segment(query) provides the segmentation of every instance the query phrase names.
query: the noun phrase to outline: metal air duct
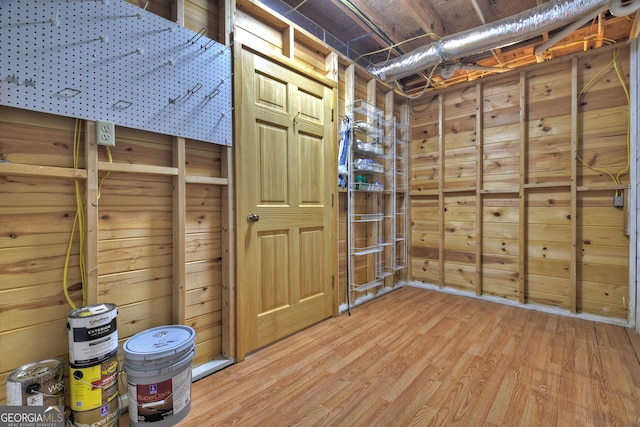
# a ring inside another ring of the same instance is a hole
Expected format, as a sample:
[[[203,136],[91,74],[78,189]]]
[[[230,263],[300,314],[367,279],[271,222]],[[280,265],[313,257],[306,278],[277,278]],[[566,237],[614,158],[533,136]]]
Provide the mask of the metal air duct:
[[[449,61],[518,43],[551,31],[589,16],[593,16],[609,8],[617,14],[629,14],[640,8],[640,0],[552,0],[529,10],[473,29],[447,36],[399,57],[390,60],[385,64],[369,68],[369,72],[375,77],[384,81],[393,81]]]

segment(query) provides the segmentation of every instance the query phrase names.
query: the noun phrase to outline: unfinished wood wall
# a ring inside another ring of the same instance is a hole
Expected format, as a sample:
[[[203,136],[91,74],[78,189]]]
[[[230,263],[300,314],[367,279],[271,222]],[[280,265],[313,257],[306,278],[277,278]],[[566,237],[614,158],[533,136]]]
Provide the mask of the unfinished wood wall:
[[[411,247],[411,272],[413,280],[476,294],[509,299],[522,303],[557,307],[571,311],[622,319],[629,317],[629,239],[626,233],[627,209],[612,207],[616,191],[627,197],[629,185],[627,136],[629,115],[627,97],[612,63],[614,56],[625,86],[629,86],[629,47],[621,46],[615,49],[603,49],[573,58],[539,65],[503,76],[428,95],[413,104],[410,183]]]
[[[156,15],[172,21],[181,23],[185,27],[197,32],[203,29],[207,31],[202,33],[209,38],[219,42],[224,43],[225,38],[224,27],[220,25],[220,19],[224,13],[225,0],[216,0],[212,1],[206,0],[126,0],[127,2],[142,8]]]
[[[236,0],[237,9],[235,13],[235,29],[234,40],[262,55],[290,68],[333,87],[337,78],[336,56],[329,48],[304,31],[296,27],[282,18],[271,14],[270,10],[259,3],[255,3],[250,0]]]
[[[0,287],[0,405],[6,401],[6,376],[20,365],[57,356],[68,362],[67,315],[72,310],[63,292],[65,258],[76,212],[75,180],[79,182],[81,202],[85,205],[101,181],[100,196],[87,216],[88,232],[85,239],[88,264],[93,267],[85,284],[86,303],[115,303],[118,307],[118,330],[120,343],[136,333],[151,327],[174,323],[188,324],[196,329],[196,366],[231,352],[229,333],[229,302],[222,297],[230,285],[222,279],[229,255],[227,244],[230,230],[226,227],[228,203],[228,148],[217,145],[124,128],[116,127],[116,145],[111,150],[111,161],[105,148],[90,142],[92,123],[81,122],[77,168],[73,166],[75,119],[0,106]],[[218,35],[218,6],[216,2],[185,2],[185,25],[196,32],[206,23],[208,34]],[[77,306],[83,306],[82,285],[79,269],[80,239],[76,231],[70,253],[67,280],[70,297]],[[149,2],[148,11],[172,20],[171,0]],[[145,2],[130,1],[142,8]]]
[[[151,327],[177,322],[193,326],[196,331],[196,366],[223,354],[222,335],[222,188],[213,177],[221,174],[221,146],[193,141],[186,141],[186,170],[192,182],[185,186],[184,242],[185,287],[181,311],[184,320],[175,319],[176,304],[181,304],[174,288],[174,238],[176,226],[172,158],[172,138],[123,128],[116,128],[116,146],[112,150],[113,163],[107,162],[105,151],[100,149],[103,168],[99,173],[100,180],[111,170],[102,183],[97,213],[96,259],[97,275],[96,286],[84,285],[89,294],[84,303],[115,303],[118,307],[118,330],[121,343],[133,334]],[[74,120],[2,107],[0,122],[0,156],[8,163],[0,171],[0,191],[3,201],[0,207],[0,294],[1,385],[0,400],[5,398],[4,380],[9,372],[25,363],[53,357],[67,359],[68,347],[66,324],[71,307],[66,301],[63,290],[65,257],[76,211],[74,176],[78,175],[83,202],[85,197],[86,168],[72,169]],[[80,241],[77,233],[72,246],[67,278],[69,292],[76,306],[83,306],[79,268]],[[35,166],[34,170],[21,171],[22,166]],[[57,168],[39,172],[40,166]],[[84,149],[79,162],[84,165]]]
[[[184,170],[187,181],[183,195],[176,194],[174,180],[180,165],[173,166],[173,158],[180,145],[179,141],[170,137],[122,128],[118,128],[116,145],[111,151],[114,164],[136,165],[123,172],[111,172],[103,181],[98,213],[98,302],[118,302],[119,308],[118,326],[122,336],[127,336],[150,327],[175,322],[184,323],[196,329],[196,366],[223,354],[221,345],[222,239],[221,219],[222,215],[221,187],[213,182],[221,176],[221,146],[195,141],[186,141]],[[177,296],[173,284],[182,273],[175,270],[174,265],[176,259],[174,247],[183,244],[185,287],[183,301]],[[177,205],[175,198],[184,196],[185,204],[184,214],[175,211]],[[175,237],[176,228],[184,225],[184,243]],[[100,161],[108,163],[106,150],[100,150]],[[176,315],[176,304],[182,305]],[[114,166],[103,164],[106,169]]]

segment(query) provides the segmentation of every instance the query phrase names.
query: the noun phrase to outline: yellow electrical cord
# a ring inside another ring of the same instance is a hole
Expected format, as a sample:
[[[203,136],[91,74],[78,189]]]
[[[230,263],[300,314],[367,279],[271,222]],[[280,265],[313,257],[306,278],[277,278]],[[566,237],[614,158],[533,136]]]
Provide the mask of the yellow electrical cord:
[[[415,100],[419,98],[424,95],[429,87],[433,83],[432,78],[435,71],[439,64],[436,64],[431,70],[431,71],[424,86],[420,92],[416,95],[409,95],[401,88],[400,84],[396,80],[397,86],[393,88],[394,92],[410,100]]]
[[[626,96],[628,109],[630,109],[630,96],[623,77],[618,65],[619,50],[615,49],[613,52],[613,59],[588,81],[578,95],[578,104],[580,100],[602,75],[613,67]],[[577,157],[582,164],[588,168],[594,171],[608,175],[613,181],[616,186],[621,186],[621,176],[628,172],[630,165],[630,117],[628,117],[627,122],[626,142],[627,148],[627,161],[626,166],[617,173],[611,172],[603,167],[596,167],[589,164],[578,154]],[[616,189],[616,196],[620,195],[621,190]],[[577,123],[576,127],[579,127],[579,123]]]
[[[583,44],[586,42],[603,42],[604,45],[609,45],[617,43],[615,40],[606,38],[594,38],[584,37],[586,38],[565,43],[561,45],[555,45],[549,48],[545,51],[552,51],[561,49],[569,47],[576,45]]]
[[[101,180],[98,187],[97,198],[99,200],[101,196],[101,189],[104,182],[106,178],[110,175],[110,171],[107,171]],[[109,146],[105,146],[107,153],[109,163],[113,163],[112,155]]]
[[[421,35],[405,40],[384,48],[364,54],[363,54],[356,58],[356,63],[360,59],[366,56],[371,56],[383,52],[388,51],[387,59],[380,63],[373,64],[370,62],[372,65],[377,66],[384,65],[390,60],[391,50],[404,44],[412,41],[420,39],[429,35],[431,38],[440,39],[441,37],[433,33],[426,33]]]
[[[63,272],[63,287],[65,298],[74,311],[77,307],[69,295],[68,286],[68,267],[70,259],[76,227],[78,227],[80,248],[79,251],[79,264],[82,288],[82,298],[83,306],[87,304],[87,291],[85,285],[87,281],[85,250],[85,220],[83,199],[79,181],[75,179],[76,212],[70,236],[66,254]],[[82,121],[76,118],[74,132],[73,161],[73,168],[79,169],[79,161]],[[101,189],[105,179],[110,175],[108,171],[100,181],[98,188],[97,198],[99,199],[101,194]],[[109,147],[107,146],[107,151],[109,162],[112,163],[112,156]]]
[[[63,286],[65,298],[74,311],[77,307],[71,298],[68,291],[68,268],[76,227],[79,227],[80,233],[80,268],[83,298],[83,305],[86,297],[84,284],[85,282],[85,275],[83,270],[84,262],[83,249],[84,245],[83,238],[84,218],[80,192],[79,181],[75,179],[76,211],[67,249],[63,272]],[[80,139],[81,121],[76,118],[74,130],[73,161],[73,168],[78,169],[79,153]]]

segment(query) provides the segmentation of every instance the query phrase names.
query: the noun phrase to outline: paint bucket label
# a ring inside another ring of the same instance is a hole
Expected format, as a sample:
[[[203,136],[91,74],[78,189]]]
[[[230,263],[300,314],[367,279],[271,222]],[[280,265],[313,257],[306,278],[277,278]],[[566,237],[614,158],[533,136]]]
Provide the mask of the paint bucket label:
[[[98,363],[113,356],[117,351],[118,346],[117,323],[117,310],[115,304],[99,304],[81,308],[70,312],[68,319],[70,364],[75,365],[86,365]]]
[[[189,326],[179,325],[155,327],[139,333],[128,339],[123,345],[124,359],[124,369],[127,375],[128,387],[130,424],[134,427],[146,426],[152,424],[158,427],[171,427],[187,416],[191,405],[191,366],[195,353],[195,330]]]
[[[117,356],[116,355],[96,365],[84,367],[70,367],[70,385],[71,391],[70,406],[73,411],[89,411],[105,405],[110,402],[118,396],[118,365]]]
[[[64,406],[65,402],[64,371],[64,362],[60,359],[49,359],[25,365],[15,370],[7,376],[6,384],[7,398],[7,406]]]
[[[119,399],[113,399],[107,404],[90,411],[72,411],[73,425],[76,427],[113,427],[118,425],[119,421]]]
[[[129,407],[130,419],[135,422],[144,423],[151,423],[161,421],[169,418],[179,413],[189,405],[191,397],[191,370],[187,369],[166,380],[149,384],[137,384],[129,382],[128,387],[128,395],[131,397],[135,396],[135,402],[130,401]]]

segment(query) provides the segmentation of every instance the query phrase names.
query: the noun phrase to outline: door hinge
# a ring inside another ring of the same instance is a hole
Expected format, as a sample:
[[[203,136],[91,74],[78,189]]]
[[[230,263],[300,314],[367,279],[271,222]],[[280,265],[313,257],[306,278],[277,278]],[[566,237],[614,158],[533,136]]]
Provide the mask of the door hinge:
[[[334,115],[335,111],[332,107],[331,112],[331,122],[334,122]]]
[[[334,205],[334,193],[332,193],[331,196],[331,207],[335,206]]]
[[[332,275],[331,282],[332,289],[336,288],[335,287],[335,277],[336,276]]]

